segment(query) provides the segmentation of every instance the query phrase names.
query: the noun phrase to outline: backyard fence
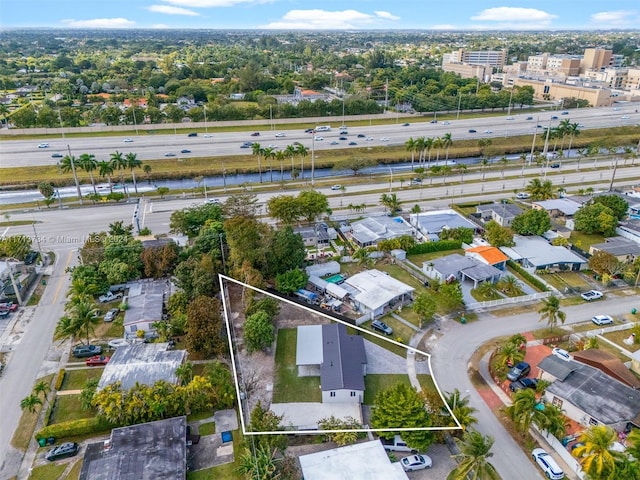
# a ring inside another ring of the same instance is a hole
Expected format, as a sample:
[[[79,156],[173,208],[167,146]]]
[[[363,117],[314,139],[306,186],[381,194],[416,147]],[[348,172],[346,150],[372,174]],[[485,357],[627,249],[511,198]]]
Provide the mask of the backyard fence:
[[[510,304],[520,303],[546,298],[551,295],[551,292],[538,292],[533,294],[523,296],[504,298],[500,299],[481,302],[472,303],[467,305],[466,308],[469,310],[475,310],[479,309],[505,305]]]

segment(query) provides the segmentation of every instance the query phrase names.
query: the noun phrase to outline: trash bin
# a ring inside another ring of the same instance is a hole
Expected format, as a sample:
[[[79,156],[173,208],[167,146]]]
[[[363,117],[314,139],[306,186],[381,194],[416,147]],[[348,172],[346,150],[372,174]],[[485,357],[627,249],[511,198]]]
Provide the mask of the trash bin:
[[[47,283],[45,279],[42,279],[41,282],[41,283],[44,287]]]
[[[466,324],[466,317],[462,316],[460,319],[461,324]]]
[[[633,315],[637,314],[637,310],[636,308],[632,308],[631,312]]]
[[[40,447],[44,447],[46,444],[46,439],[44,438],[40,438],[39,440],[38,438],[38,443]]]
[[[55,442],[55,437],[48,437],[46,440],[47,444],[49,445],[53,445]]]

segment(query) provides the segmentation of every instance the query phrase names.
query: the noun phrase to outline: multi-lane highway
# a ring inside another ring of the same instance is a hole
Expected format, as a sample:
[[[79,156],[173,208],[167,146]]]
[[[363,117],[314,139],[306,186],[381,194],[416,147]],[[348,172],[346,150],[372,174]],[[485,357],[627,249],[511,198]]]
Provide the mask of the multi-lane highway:
[[[332,131],[315,133],[316,140],[302,128],[282,131],[270,130],[255,130],[260,136],[251,136],[251,132],[217,132],[190,137],[183,133],[173,134],[166,130],[151,135],[140,130],[140,134],[104,137],[58,138],[43,140],[5,140],[0,143],[2,154],[1,167],[48,165],[54,165],[61,159],[52,155],[67,155],[70,148],[73,155],[78,156],[84,153],[94,154],[98,160],[108,159],[115,151],[136,153],[140,160],[147,161],[165,158],[166,153],[173,154],[176,161],[187,158],[210,156],[228,156],[252,154],[250,148],[244,149],[239,147],[246,142],[258,142],[264,147],[272,146],[276,149],[283,149],[294,141],[319,152],[326,149],[356,148],[401,145],[410,137],[437,137],[451,132],[453,140],[506,136],[542,134],[543,129],[538,127],[555,126],[564,119],[581,124],[584,129],[640,124],[640,115],[633,106],[629,106],[567,110],[568,114],[553,110],[522,114],[515,110],[507,115],[433,123],[425,122],[413,122],[409,119],[398,119],[398,123],[379,126],[367,126],[349,127],[347,135],[340,135],[340,120],[332,122]],[[47,148],[38,148],[39,144],[48,144]],[[409,126],[403,126],[403,121],[409,122]],[[180,153],[187,149],[190,153]],[[286,136],[276,137],[278,133]],[[349,145],[352,141],[357,145]]]

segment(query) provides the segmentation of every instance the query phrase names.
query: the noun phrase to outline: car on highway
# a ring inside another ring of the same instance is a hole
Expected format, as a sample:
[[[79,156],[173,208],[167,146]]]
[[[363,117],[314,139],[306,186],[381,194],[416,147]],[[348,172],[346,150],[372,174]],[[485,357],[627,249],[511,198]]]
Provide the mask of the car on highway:
[[[525,362],[520,362],[513,367],[511,369],[507,374],[507,379],[513,382],[517,381],[526,376],[530,373],[531,369],[530,365]]]
[[[54,153],[50,156],[53,158],[63,158],[63,154],[59,153]]]
[[[252,137],[260,136],[260,133],[258,132],[254,132],[252,133],[251,134]]]
[[[341,184],[336,184],[331,186],[331,190],[337,191],[335,190],[341,190],[342,186]]]
[[[536,389],[538,383],[538,379],[524,378],[517,381],[509,383],[509,389],[513,392],[524,389],[528,388],[532,389]]]
[[[597,300],[602,298],[604,296],[603,293],[597,290],[590,290],[590,291],[582,293],[581,298],[587,301]]]
[[[570,113],[567,111],[563,111],[562,110],[561,115],[567,115]]]
[[[543,449],[537,448],[532,451],[532,457],[534,461],[541,469],[544,473],[547,478],[551,480],[561,480],[565,478],[564,472],[562,470],[557,464],[555,460]]]
[[[167,152],[163,155],[166,157],[175,157],[176,155],[175,153],[171,152]]]
[[[182,149],[180,153],[185,154],[191,153],[191,150],[187,149]]]
[[[434,119],[429,122],[433,124],[438,123],[437,120]]]
[[[629,119],[630,117],[629,115],[625,115],[620,118],[624,119]]]
[[[252,148],[253,144],[253,142],[245,142],[239,147],[242,148]]]
[[[533,120],[533,117],[531,116],[527,116],[529,117],[526,117],[527,122],[528,121]]]
[[[275,137],[277,138],[281,138],[286,136],[285,133],[279,132],[281,133],[276,133]]]
[[[530,194],[525,192],[519,192],[516,194],[516,198],[519,199],[526,199],[530,198]]]
[[[79,449],[78,443],[72,442],[66,442],[59,445],[48,451],[44,458],[49,461],[53,461],[74,456],[78,453]]]
[[[73,347],[72,351],[72,355],[77,358],[83,358],[90,357],[102,354],[102,347],[98,345],[90,345],[80,344]]]
[[[315,136],[314,139],[316,141],[322,141],[325,139],[321,136]]]
[[[109,361],[110,357],[102,355],[98,355],[87,358],[85,362],[86,366],[102,366],[106,365]]]
[[[469,128],[468,133],[475,133],[478,132],[474,129],[470,129]]]
[[[105,314],[104,318],[104,322],[110,322],[114,321],[118,314],[119,314],[120,310],[119,308],[113,308],[109,310]]]
[[[421,185],[422,183],[422,179],[418,177],[411,179],[411,184],[414,185]]]
[[[552,120],[557,120],[558,118],[558,116],[554,116],[556,115],[552,116],[549,118]]]
[[[348,135],[348,131],[346,130],[342,130],[338,133],[341,135]]]
[[[330,142],[330,145],[339,145],[339,142],[334,140],[335,141]]]
[[[338,140],[344,141],[348,140],[347,137],[342,136],[338,138],[340,139]]]
[[[405,471],[415,471],[433,467],[432,466],[432,461],[430,457],[426,455],[412,455],[402,459],[401,462],[402,466]]]
[[[126,138],[122,141],[125,143],[129,143],[133,142],[133,139],[131,138]]]
[[[554,169],[558,169],[560,168],[560,164],[558,163],[554,163],[550,165],[550,168]]]
[[[316,131],[312,128],[309,128],[305,130],[304,133],[313,133]]]
[[[611,316],[607,315],[597,315],[593,317],[592,318],[592,322],[597,325],[600,326],[604,325],[613,324],[614,322],[613,318]]]
[[[442,125],[448,125],[452,124],[448,121],[446,121],[442,123],[444,124]]]
[[[485,134],[489,134],[494,133],[490,130],[485,130],[484,132]]]
[[[278,148],[278,145],[274,144],[269,144],[268,147],[269,148],[273,149]]]
[[[358,133],[357,138],[364,138],[367,136],[363,134],[359,134]]]
[[[295,141],[291,144],[294,146],[298,146],[303,145],[299,142]]]
[[[382,137],[381,136],[380,141],[385,142],[389,141],[389,138],[387,137]]]
[[[350,141],[348,145],[350,146],[354,146],[358,144],[354,141]]]
[[[365,141],[373,141],[374,139],[373,137],[369,136],[368,135],[365,139]]]
[[[507,120],[512,121],[510,120],[514,120],[514,117],[512,116],[507,116],[506,119]]]
[[[410,123],[403,123],[402,125],[403,127],[407,127],[410,126]]]
[[[186,136],[191,137],[197,137],[198,133],[197,135],[197,132],[191,132]]]
[[[383,333],[387,335],[392,335],[393,333],[393,329],[385,323],[379,320],[373,320],[371,325],[372,329],[376,330]]]
[[[206,134],[205,133],[204,138],[211,138],[214,136],[211,134]]]
[[[49,146],[49,144],[47,143],[40,143],[39,145],[38,143],[38,148],[48,148]]]
[[[563,360],[568,361],[572,360],[573,358],[571,354],[567,351],[563,349],[556,347],[552,349],[552,355],[553,355]]]

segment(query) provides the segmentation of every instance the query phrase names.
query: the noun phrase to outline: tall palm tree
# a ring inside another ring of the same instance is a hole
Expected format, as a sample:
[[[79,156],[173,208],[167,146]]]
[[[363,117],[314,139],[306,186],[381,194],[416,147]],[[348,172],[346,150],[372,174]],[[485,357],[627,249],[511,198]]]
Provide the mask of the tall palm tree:
[[[76,165],[78,165],[78,160],[72,155],[66,155],[60,162],[60,168],[63,173],[67,173],[71,172],[73,174],[74,182],[76,186],[78,197],[80,201],[80,204],[82,204],[82,197],[81,193],[77,174]]]
[[[120,182],[124,185],[124,172],[127,168],[127,161],[125,157],[122,152],[116,151],[110,155],[110,159],[114,169],[120,172]]]
[[[296,154],[296,147],[290,144],[285,148],[284,152],[286,157],[290,159],[291,163],[291,171],[293,172],[294,168],[295,170],[294,163],[294,158]]]
[[[530,194],[533,201],[546,200],[554,198],[554,188],[552,182],[549,180],[544,180],[544,181],[539,178],[535,178],[530,181],[525,190]]]
[[[445,133],[441,138],[443,146],[446,150],[446,155],[445,160],[448,161],[449,155],[449,150],[453,143],[452,136],[453,135],[449,132],[450,133]]]
[[[558,321],[562,324],[564,324],[566,317],[566,313],[560,310],[560,299],[553,295],[552,295],[543,300],[543,306],[538,311],[541,315],[540,321],[546,320],[551,331],[557,325]]]
[[[405,142],[405,150],[411,152],[411,169],[413,170],[415,155],[415,154],[418,149],[416,141],[412,137],[408,137],[410,138]]]
[[[481,164],[482,179],[483,181],[485,180],[485,176],[486,174],[485,169],[489,164],[489,159],[485,157],[484,156],[481,160],[480,164]]]
[[[272,160],[275,156],[275,151],[272,147],[268,147],[263,149],[263,155],[265,160],[269,160],[270,180],[271,184],[273,181],[273,175]]]
[[[436,162],[439,161],[440,152],[444,145],[442,138],[438,137],[437,137],[433,139],[433,147],[436,151]]]
[[[126,154],[125,159],[127,167],[130,169],[131,174],[135,192],[138,193],[137,188],[137,184],[134,170],[141,167],[142,163],[137,157],[137,154],[129,152],[131,153]]]
[[[446,392],[445,400],[449,408],[453,413],[453,414],[465,431],[473,424],[477,423],[477,418],[473,415],[478,410],[469,405],[470,399],[466,396],[461,396],[461,392],[456,388],[453,392]],[[449,415],[448,411],[443,406],[441,411],[443,415]],[[451,426],[455,425],[452,418]]]
[[[457,163],[459,164],[456,164],[456,169],[461,176],[460,178],[460,182],[463,183],[464,179],[464,174],[467,169],[467,165],[461,163]]]
[[[149,164],[145,164],[143,167],[143,172],[145,173],[147,180],[148,183],[150,183],[150,176],[152,169],[152,168]]]
[[[566,132],[569,137],[569,143],[567,151],[566,156],[569,157],[572,145],[574,138],[580,135],[581,133],[579,123],[570,123],[567,128]]]
[[[526,434],[534,421],[534,417],[540,417],[544,415],[544,411],[539,409],[535,392],[530,389],[522,389],[515,392],[513,396],[513,403],[505,409],[507,416],[514,422],[514,426],[517,431],[522,434]],[[536,424],[541,420],[536,419]]]
[[[427,138],[423,138],[423,148],[426,153],[425,157],[427,157],[426,160],[427,164],[427,168],[431,161],[431,151],[434,147],[434,139],[429,137]]]
[[[258,158],[259,181],[261,184],[262,182],[262,171],[261,166],[262,157],[264,153],[264,150],[258,142],[254,142],[252,145],[252,155]]]
[[[62,340],[71,339],[74,343],[76,338],[81,332],[81,326],[76,320],[76,319],[70,316],[62,316],[58,321],[55,328],[53,338],[56,340]]]
[[[455,439],[460,449],[460,454],[452,456],[458,460],[458,466],[447,476],[447,480],[499,480],[500,478],[494,466],[488,460],[494,455],[490,451],[495,440],[489,436],[484,436],[476,431],[471,430],[464,433],[463,440]]]
[[[505,156],[502,156],[499,161],[501,168],[501,177],[504,178],[504,172],[506,167],[509,163],[509,159]]]
[[[584,471],[590,478],[608,480],[616,479],[616,460],[620,460],[624,454],[611,450],[613,443],[618,440],[616,431],[608,426],[598,425],[589,428],[578,440],[582,444],[572,450],[572,455],[578,459]]]
[[[27,410],[32,413],[36,413],[37,409],[37,405],[42,405],[42,400],[36,395],[32,393],[26,397],[21,400],[20,404],[21,410]]]
[[[300,156],[301,162],[300,176],[304,179],[304,158],[308,155],[309,151],[309,149],[303,145],[299,143],[296,147],[296,153]]]
[[[285,150],[279,150],[275,152],[275,156],[276,160],[280,163],[281,177],[281,183],[285,182],[284,181],[284,162],[287,156],[287,154]]]
[[[108,181],[111,193],[113,191],[111,177],[114,172],[114,168],[112,162],[103,160],[98,162],[97,166],[100,177],[104,178],[106,177]]]
[[[72,306],[72,307],[69,311],[70,322],[74,325],[78,327],[78,331],[86,334],[87,345],[89,344],[90,334],[93,332],[94,328],[99,322],[98,312],[93,302],[79,302]]]
[[[400,203],[401,203],[395,193],[390,194],[382,194],[381,196],[380,203],[384,206],[389,209],[390,214],[393,215],[401,210]]]
[[[93,172],[98,168],[98,164],[94,154],[82,153],[79,158],[79,165],[83,170],[89,174],[93,189],[95,194],[97,194]]]
[[[426,141],[425,137],[419,137],[414,140],[415,142],[415,148],[419,155],[418,158],[418,164],[422,166],[424,155],[424,153],[426,149]]]

